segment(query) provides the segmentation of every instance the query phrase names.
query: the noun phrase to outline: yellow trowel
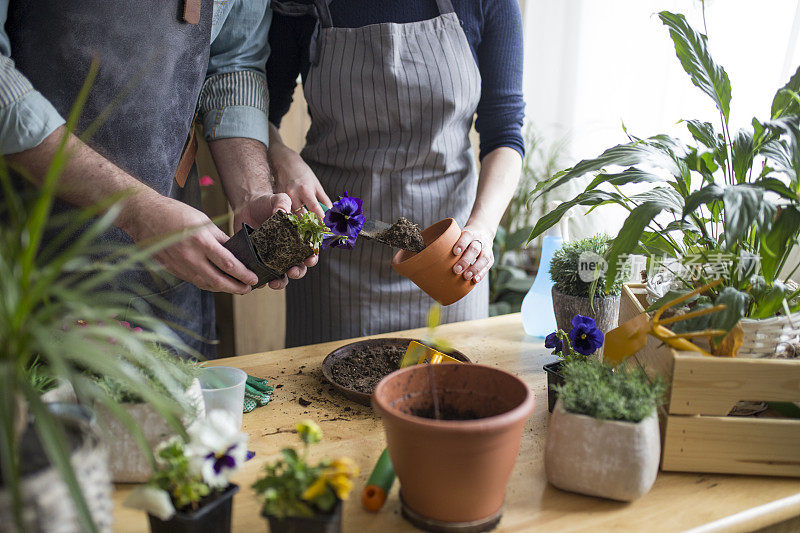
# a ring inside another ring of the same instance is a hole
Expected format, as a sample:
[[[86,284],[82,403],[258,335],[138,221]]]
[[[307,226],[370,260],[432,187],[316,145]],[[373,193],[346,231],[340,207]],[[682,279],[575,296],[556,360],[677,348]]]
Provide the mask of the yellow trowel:
[[[664,326],[669,324],[719,311],[725,308],[725,305],[718,305],[661,320],[662,314],[668,309],[684,302],[694,296],[720,284],[723,279],[718,279],[713,282],[698,288],[687,294],[670,301],[660,307],[653,315],[651,319],[647,313],[642,313],[620,325],[606,334],[603,351],[604,355],[604,360],[618,363],[642,349],[646,345],[648,333],[677,350],[695,352],[709,356],[713,355],[688,340],[690,338],[717,336],[726,334],[724,330],[713,329],[679,334],[674,333]]]

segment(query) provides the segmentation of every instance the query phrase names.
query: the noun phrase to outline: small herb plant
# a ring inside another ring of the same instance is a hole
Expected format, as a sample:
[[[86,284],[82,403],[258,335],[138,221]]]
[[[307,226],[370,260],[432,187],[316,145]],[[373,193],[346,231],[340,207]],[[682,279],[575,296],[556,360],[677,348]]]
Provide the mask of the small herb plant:
[[[332,461],[324,459],[315,466],[308,464],[308,450],[310,445],[322,441],[322,432],[318,425],[310,420],[304,420],[297,424],[296,429],[303,446],[301,454],[292,448],[284,448],[281,452],[282,458],[271,464],[266,464],[264,468],[265,474],[253,484],[253,488],[263,502],[263,514],[280,518],[296,516],[312,516],[318,513],[331,513],[338,501],[348,499],[352,486],[352,479],[358,474],[358,470],[350,458],[343,457]]]
[[[663,381],[659,378],[652,380],[641,367],[630,370],[621,368],[615,369],[611,366],[595,360],[581,362],[574,360],[566,360],[561,368],[566,383],[554,387],[565,409],[569,412],[604,420],[623,421],[637,423],[651,415],[656,407],[662,403],[665,387]]]
[[[602,298],[607,294],[614,295],[620,294],[622,284],[620,280],[616,280],[607,285],[604,274],[597,272],[596,279],[585,282],[580,275],[580,262],[595,258],[602,259],[608,250],[610,237],[604,234],[598,234],[584,239],[568,242],[555,252],[550,264],[550,275],[557,290],[563,294],[570,296],[587,298],[591,297]]]
[[[177,383],[185,390],[190,386],[194,378],[198,377],[201,367],[194,361],[181,359],[168,349],[158,344],[154,343],[151,348],[151,353],[154,358],[173,368]],[[139,393],[109,376],[98,377],[98,383],[113,400],[120,403],[142,403],[143,399]],[[147,366],[141,366],[133,363],[138,371],[147,378],[152,380],[153,386],[159,389],[164,389],[155,378],[154,370]],[[131,329],[127,322],[120,321],[121,326]]]
[[[575,360],[584,360],[595,352],[604,344],[604,334],[596,325],[594,319],[580,315],[575,315],[572,320],[572,327],[569,333],[559,330],[548,335],[545,339],[544,347],[553,349],[552,353],[561,357],[565,362]]]
[[[143,510],[165,521],[171,519],[178,510],[188,512],[198,509],[206,498],[229,487],[229,477],[238,470],[247,458],[247,435],[238,429],[228,413],[216,409],[208,413],[207,418],[199,421],[187,430],[189,437],[188,441],[176,436],[162,443],[155,451],[156,467],[153,476],[149,482],[136,488],[125,502],[126,506]]]

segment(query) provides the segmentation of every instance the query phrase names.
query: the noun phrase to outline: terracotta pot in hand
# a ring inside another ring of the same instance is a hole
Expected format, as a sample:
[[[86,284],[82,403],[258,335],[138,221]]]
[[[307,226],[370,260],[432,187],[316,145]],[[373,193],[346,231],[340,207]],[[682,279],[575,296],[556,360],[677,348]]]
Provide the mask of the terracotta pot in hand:
[[[425,249],[418,253],[405,250],[401,250],[393,257],[392,266],[398,273],[411,279],[414,283],[435,300],[443,305],[450,305],[467,295],[477,285],[471,280],[466,280],[462,275],[458,275],[453,272],[453,268],[459,259],[452,251],[461,234],[461,230],[455,219],[447,218],[434,224],[421,232],[426,245]]]
[[[491,527],[500,519],[506,487],[517,457],[524,424],[532,412],[534,404],[533,395],[525,384],[513,375],[495,368],[471,364],[442,364],[438,365],[419,365],[399,370],[385,377],[376,387],[373,398],[374,409],[382,416],[390,456],[400,482],[405,515],[414,522],[450,524],[469,523]],[[426,418],[433,409],[432,388],[436,391],[440,412],[446,420]]]

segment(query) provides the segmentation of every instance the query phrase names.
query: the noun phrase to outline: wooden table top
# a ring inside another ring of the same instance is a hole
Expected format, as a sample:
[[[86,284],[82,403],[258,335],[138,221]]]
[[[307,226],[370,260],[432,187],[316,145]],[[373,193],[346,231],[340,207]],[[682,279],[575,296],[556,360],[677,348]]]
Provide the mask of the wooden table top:
[[[497,531],[523,531],[541,528],[551,531],[701,531],[749,531],[800,516],[800,479],[660,472],[652,491],[634,503],[621,503],[564,492],[546,483],[543,460],[548,418],[546,395],[546,379],[541,366],[555,359],[538,338],[526,337],[518,314],[441,326],[439,333],[475,362],[500,367],[522,378],[536,395],[536,407],[524,430],[520,453],[507,490],[504,514]],[[265,461],[276,459],[282,447],[299,444],[293,428],[298,419],[311,418],[318,422],[324,433],[324,442],[312,447],[311,459],[347,455],[354,459],[361,471],[350,500],[344,504],[343,531],[414,531],[413,527],[401,517],[398,495],[399,483],[395,483],[384,508],[376,515],[362,510],[358,496],[385,443],[382,425],[369,408],[346,400],[323,381],[320,368],[326,354],[350,341],[335,342],[217,360],[215,364],[239,367],[252,375],[269,379],[275,389],[271,403],[244,415],[243,426],[250,436],[249,449],[257,453],[233,479],[241,488],[234,500],[233,531],[263,531],[266,526],[259,513],[259,504],[250,487]],[[145,514],[121,506],[131,487],[119,484],[115,493],[115,531],[132,532],[149,531]],[[424,338],[425,329],[376,336]]]

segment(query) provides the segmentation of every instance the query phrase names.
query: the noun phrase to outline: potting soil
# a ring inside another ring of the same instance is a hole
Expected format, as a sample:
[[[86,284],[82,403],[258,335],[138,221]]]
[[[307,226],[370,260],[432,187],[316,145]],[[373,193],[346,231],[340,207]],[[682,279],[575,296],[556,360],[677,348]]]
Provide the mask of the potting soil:
[[[250,234],[250,238],[262,262],[271,269],[279,273],[284,274],[293,266],[302,264],[304,260],[315,253],[312,247],[302,239],[298,231],[285,212],[279,211],[274,214],[258,228]]]
[[[391,227],[376,236],[377,240],[394,247],[416,252],[422,251],[425,247],[425,242],[421,235],[419,226],[403,217],[400,217]]]
[[[371,394],[379,381],[385,376],[398,369],[403,356],[407,348],[399,344],[398,346],[374,346],[365,348],[352,352],[349,356],[335,361],[331,367],[331,372],[334,380],[343,387],[366,394]]]

